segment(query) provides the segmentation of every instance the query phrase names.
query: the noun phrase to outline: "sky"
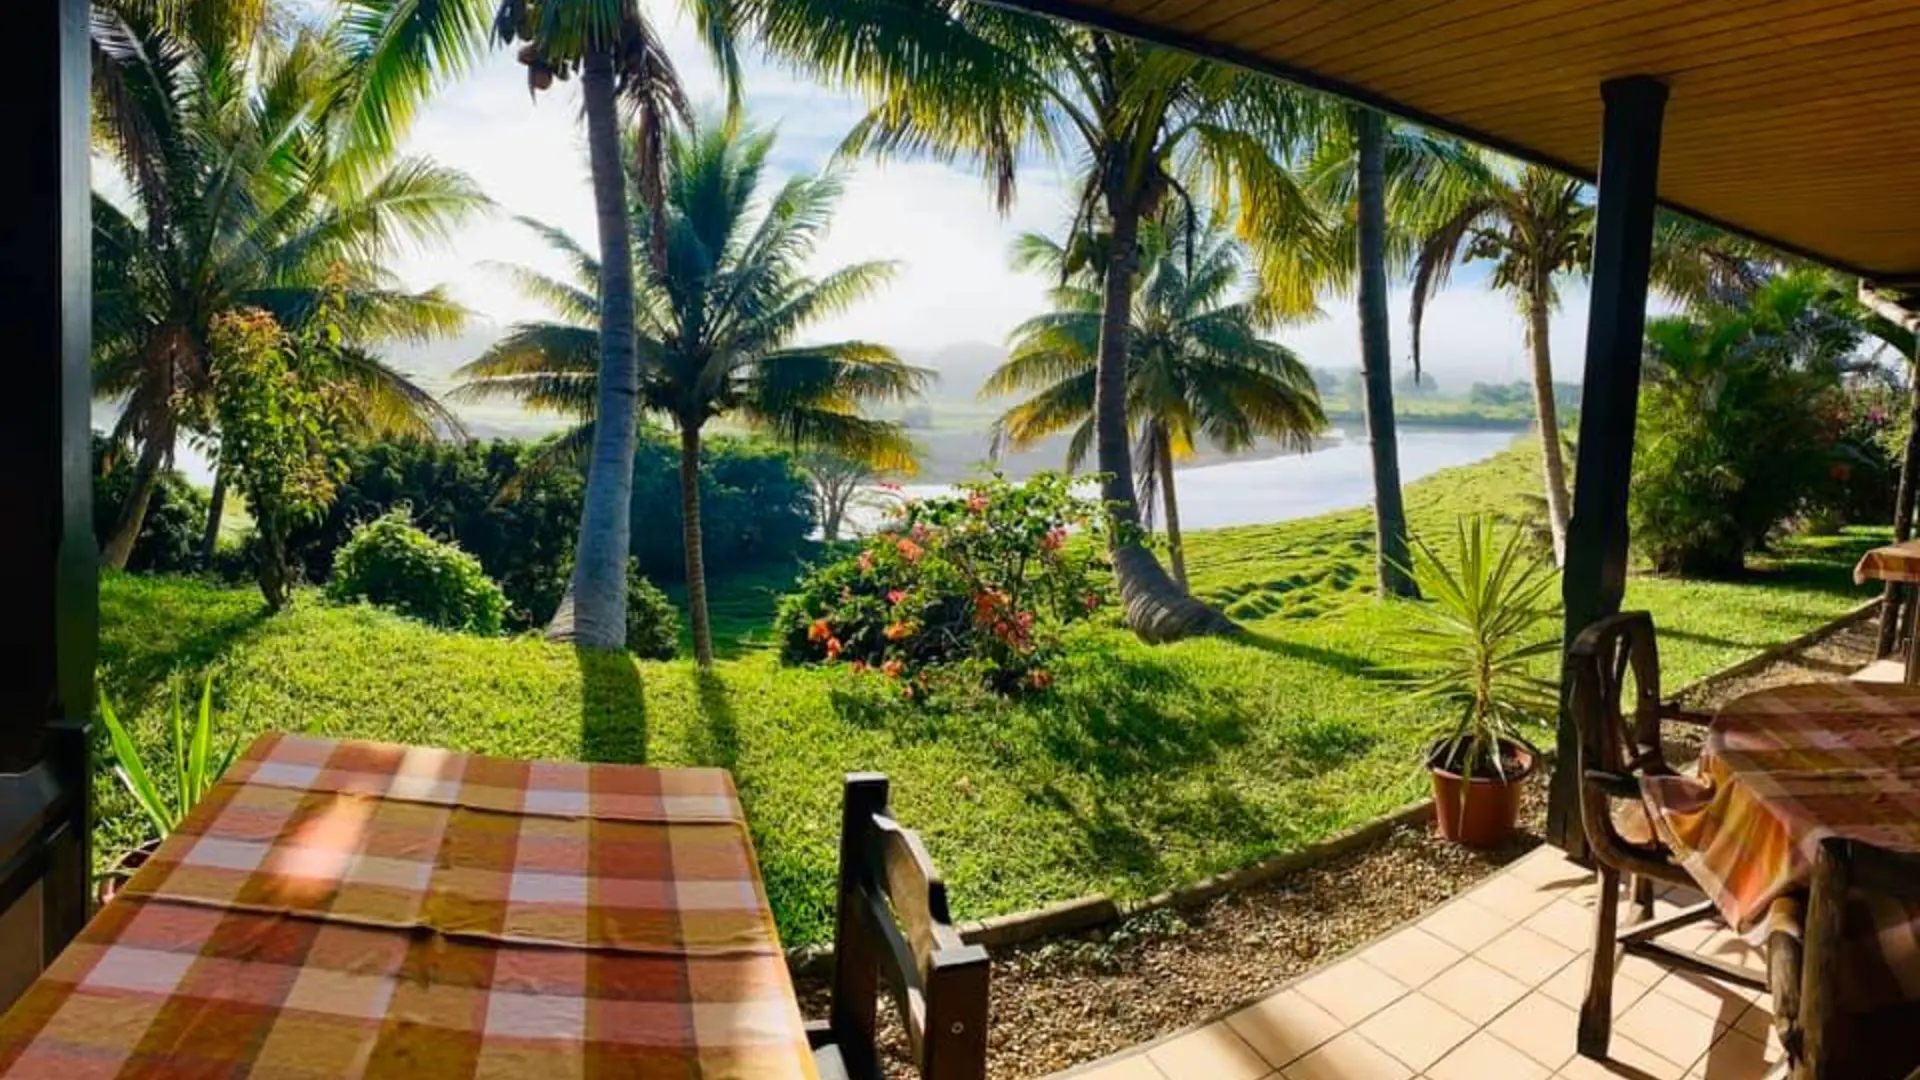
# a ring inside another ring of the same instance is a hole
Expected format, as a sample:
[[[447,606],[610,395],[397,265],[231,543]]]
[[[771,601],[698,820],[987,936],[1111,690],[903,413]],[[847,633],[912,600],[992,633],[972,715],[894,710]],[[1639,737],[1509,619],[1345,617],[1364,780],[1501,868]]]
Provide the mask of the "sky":
[[[1022,175],[1017,203],[1004,217],[995,210],[983,180],[966,168],[927,161],[848,162],[846,193],[815,262],[820,271],[871,258],[899,263],[898,277],[879,297],[816,329],[819,338],[861,338],[920,353],[963,342],[1002,343],[1013,326],[1044,309],[1045,280],[1007,267],[1008,248],[1019,231],[1060,231],[1070,212],[1067,177],[1052,163],[1034,160]],[[408,148],[468,173],[501,208],[493,217],[468,228],[446,246],[409,255],[395,267],[409,286],[445,285],[482,318],[503,325],[542,314],[486,264],[517,263],[551,271],[562,269],[513,217],[531,216],[565,229],[591,249],[595,236],[575,83],[562,83],[531,101],[522,68],[507,49],[496,49],[475,71],[440,93],[417,115]],[[1509,298],[1485,289],[1483,276],[1468,269],[1428,308],[1423,364],[1445,388],[1464,389],[1471,381],[1510,381],[1528,377],[1521,322]],[[746,84],[748,111],[757,124],[778,128],[775,171],[786,173],[823,168],[862,111],[856,97],[822,87],[756,57],[747,57]],[[1351,297],[1329,296],[1322,319],[1274,334],[1311,364],[1332,370],[1358,366],[1358,332]],[[719,79],[677,5],[647,0],[694,101],[713,111],[722,103]],[[1551,328],[1556,371],[1563,380],[1577,378],[1584,338],[1585,290],[1569,285]],[[1406,292],[1397,287],[1392,294],[1395,364],[1408,363]]]

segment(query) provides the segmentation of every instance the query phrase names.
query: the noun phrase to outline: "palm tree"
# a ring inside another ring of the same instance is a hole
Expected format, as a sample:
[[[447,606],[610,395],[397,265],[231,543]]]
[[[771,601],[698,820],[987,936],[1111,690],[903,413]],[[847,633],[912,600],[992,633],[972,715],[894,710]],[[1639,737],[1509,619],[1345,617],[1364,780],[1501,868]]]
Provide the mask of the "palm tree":
[[[736,0],[739,25],[755,27],[768,49],[815,73],[865,92],[873,109],[844,144],[845,152],[912,153],[979,164],[1002,209],[1012,203],[1022,162],[1034,152],[1070,158],[1080,165],[1080,222],[1101,219],[1112,245],[1102,285],[1095,443],[1104,496],[1117,518],[1112,559],[1130,626],[1146,640],[1163,641],[1198,632],[1234,632],[1230,620],[1184,593],[1147,549],[1126,539],[1138,522],[1126,406],[1129,316],[1139,263],[1139,228],[1170,202],[1190,202],[1187,192],[1202,188],[1214,207],[1234,207],[1242,234],[1276,242],[1310,231],[1312,220],[1283,160],[1318,118],[1316,99],[1264,77],[1184,53],[966,0]],[[1310,290],[1265,297],[1265,301],[1297,309],[1311,306]]]
[[[1185,591],[1187,579],[1173,469],[1203,438],[1226,452],[1245,451],[1265,437],[1304,450],[1326,423],[1310,373],[1293,352],[1258,336],[1270,323],[1253,297],[1239,295],[1249,257],[1243,247],[1214,227],[1190,235],[1184,223],[1162,217],[1143,226],[1139,246],[1143,267],[1131,307],[1126,404],[1138,475],[1138,500],[1149,513],[1156,502],[1163,508],[1174,580]],[[1096,440],[1096,400],[1103,299],[1102,235],[1091,257],[1077,260],[1067,247],[1039,234],[1025,234],[1016,242],[1015,266],[1066,278],[1052,293],[1055,310],[1027,321],[1014,331],[1012,354],[983,387],[983,397],[1032,390],[1034,396],[1007,411],[995,424],[995,444],[1024,448],[1069,429],[1068,468],[1078,470]]]
[[[343,68],[329,40],[318,32],[262,33],[248,50],[252,22],[216,4],[182,13],[132,1],[94,7],[92,26],[98,142],[119,167],[129,193],[124,201],[97,193],[94,199],[94,381],[97,393],[125,403],[114,436],[138,447],[135,480],[103,555],[110,566],[125,566],[158,479],[182,437],[215,438],[208,344],[209,325],[222,312],[260,307],[296,331],[318,309],[323,292],[338,293],[337,325],[347,334],[341,351],[367,431],[426,434],[458,430],[457,421],[428,394],[373,356],[372,345],[397,338],[424,339],[457,332],[466,313],[439,291],[406,292],[383,265],[409,244],[440,239],[487,204],[469,180],[424,158],[401,157],[361,161],[358,176],[344,166],[335,128]]]
[[[1358,305],[1362,366],[1362,409],[1368,431],[1374,484],[1376,579],[1381,596],[1418,597],[1419,589],[1407,569],[1411,564],[1398,460],[1387,292],[1387,275],[1405,264],[1413,253],[1408,223],[1430,218],[1456,203],[1475,187],[1479,162],[1461,143],[1391,120],[1374,110],[1349,105],[1344,111],[1344,123],[1325,128],[1306,167],[1310,188],[1336,226],[1325,265],[1319,268],[1319,282],[1340,291],[1353,287]]]
[[[1550,315],[1558,303],[1558,280],[1567,273],[1583,273],[1590,261],[1594,210],[1578,180],[1530,164],[1517,170],[1484,169],[1478,188],[1423,233],[1414,265],[1412,297],[1412,333],[1415,373],[1421,369],[1420,332],[1424,310],[1433,292],[1444,284],[1454,263],[1462,259],[1492,261],[1491,285],[1513,293],[1525,318],[1541,444],[1546,501],[1556,562],[1563,562],[1571,504],[1554,390],[1549,335]]]
[[[886,347],[859,341],[794,344],[807,329],[872,295],[894,272],[891,263],[859,263],[813,278],[804,269],[828,226],[843,186],[837,173],[793,177],[760,204],[773,136],[730,120],[668,135],[664,143],[664,212],[640,231],[639,244],[665,251],[664,271],[641,281],[628,302],[637,311],[635,330],[643,363],[634,406],[623,402],[630,423],[641,410],[670,424],[679,432],[688,600],[697,661],[704,667],[713,662],[702,550],[698,475],[703,429],[715,418],[728,417],[802,447],[826,447],[891,469],[905,466],[912,449],[901,426],[860,416],[861,404],[908,399],[922,389],[931,373],[905,365]],[[553,308],[558,320],[517,324],[482,357],[461,370],[464,397],[504,397],[577,416],[583,423],[555,444],[554,455],[580,452],[605,414],[599,338],[588,328],[605,316],[598,288],[605,279],[597,260],[561,231],[528,222],[574,268],[571,282],[522,269],[508,270],[526,292]],[[631,195],[647,197],[637,182]]]

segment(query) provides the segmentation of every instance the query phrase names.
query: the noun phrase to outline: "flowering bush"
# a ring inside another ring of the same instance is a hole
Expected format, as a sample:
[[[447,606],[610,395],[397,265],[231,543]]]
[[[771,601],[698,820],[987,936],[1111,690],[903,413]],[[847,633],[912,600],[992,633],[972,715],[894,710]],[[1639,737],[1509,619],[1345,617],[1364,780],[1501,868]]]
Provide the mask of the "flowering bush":
[[[999,693],[1046,690],[1053,680],[1047,665],[1058,648],[1057,631],[1066,623],[1087,617],[1107,602],[1107,578],[1098,571],[1104,548],[1105,515],[1097,503],[1073,495],[1068,478],[1043,473],[1017,485],[998,477],[963,484],[955,496],[904,503],[895,526],[868,539],[857,554],[814,570],[781,604],[776,624],[786,662],[844,663],[900,682],[907,697],[926,687],[927,669],[949,665],[977,675],[985,686]]]

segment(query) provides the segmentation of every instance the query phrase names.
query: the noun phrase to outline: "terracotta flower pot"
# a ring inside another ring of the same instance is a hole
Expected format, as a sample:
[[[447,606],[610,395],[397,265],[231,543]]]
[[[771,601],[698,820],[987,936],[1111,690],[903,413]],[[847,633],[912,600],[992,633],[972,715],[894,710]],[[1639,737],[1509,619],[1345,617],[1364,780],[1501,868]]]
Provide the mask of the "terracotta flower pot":
[[[125,883],[157,850],[161,840],[157,838],[147,841],[136,847],[123,852],[112,861],[106,871],[98,878],[96,886],[98,903],[103,906],[110,902]]]
[[[1511,761],[1517,764],[1504,779],[1495,777],[1464,777],[1443,763],[1438,745],[1429,754],[1428,762],[1433,784],[1437,828],[1443,838],[1472,847],[1491,848],[1501,846],[1512,836],[1517,826],[1521,788],[1536,766],[1537,752],[1523,743],[1502,743]]]

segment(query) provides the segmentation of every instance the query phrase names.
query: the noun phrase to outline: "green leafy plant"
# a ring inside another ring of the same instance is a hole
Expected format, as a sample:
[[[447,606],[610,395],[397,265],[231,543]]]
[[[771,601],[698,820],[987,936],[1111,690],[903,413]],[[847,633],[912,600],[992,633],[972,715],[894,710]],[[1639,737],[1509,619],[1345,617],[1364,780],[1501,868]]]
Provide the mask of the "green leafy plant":
[[[212,674],[205,679],[191,728],[187,724],[183,702],[176,683],[169,716],[172,748],[171,786],[163,788],[144,762],[131,735],[119,719],[104,691],[100,695],[100,713],[109,736],[114,773],[163,838],[168,835],[225,771],[233,758],[237,743],[229,747],[215,765],[212,731]]]
[[[871,537],[856,555],[813,571],[782,603],[775,624],[787,662],[845,663],[902,682],[902,693],[912,697],[929,667],[954,666],[977,673],[983,686],[1000,693],[1048,689],[1053,679],[1047,664],[1059,653],[1059,629],[1100,609],[1108,601],[1108,577],[1099,572],[1108,522],[1098,503],[1075,495],[1068,477],[1044,472],[1018,485],[997,477],[960,484],[958,495],[905,503],[897,527]]]
[[[403,506],[357,528],[348,543],[339,550],[327,594],[337,601],[366,600],[440,627],[486,635],[500,634],[508,604],[502,590],[486,573],[479,560],[453,544],[437,540],[413,525],[409,509]]]
[[[1414,617],[1404,639],[1405,674],[1413,699],[1443,707],[1448,713],[1437,725],[1430,762],[1466,777],[1505,778],[1510,765],[1503,748],[1525,743],[1525,732],[1552,714],[1556,701],[1556,685],[1537,676],[1535,661],[1559,648],[1551,629],[1556,616],[1550,601],[1555,575],[1521,529],[1510,529],[1503,540],[1490,518],[1477,516],[1457,520],[1453,551],[1445,558],[1421,538],[1415,536],[1408,571],[1429,603],[1408,608]]]
[[[643,659],[672,660],[679,654],[679,611],[662,591],[640,573],[638,559],[630,559],[628,569],[627,622],[626,646],[629,652]]]

